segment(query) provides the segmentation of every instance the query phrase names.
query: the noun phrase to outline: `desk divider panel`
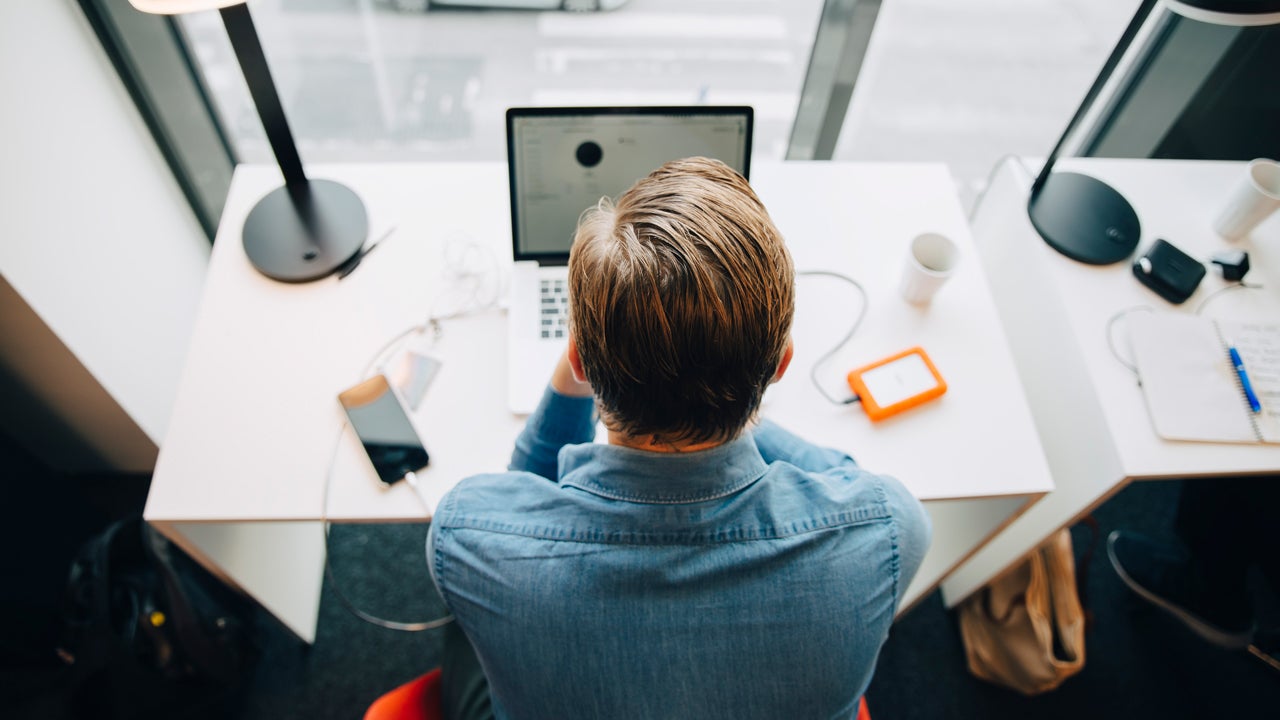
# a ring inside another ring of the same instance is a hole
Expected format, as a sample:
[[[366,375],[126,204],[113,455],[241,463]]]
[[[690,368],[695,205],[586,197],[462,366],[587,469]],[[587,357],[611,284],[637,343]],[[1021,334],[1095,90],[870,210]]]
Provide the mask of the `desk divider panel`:
[[[1024,209],[1031,180],[1013,160],[1006,160],[971,219],[973,234],[1055,483],[1055,488],[965,563],[941,585],[946,605],[954,606],[1044,542],[1057,529],[1070,524],[1118,490],[1114,479],[1125,475],[1109,435],[1108,424],[1095,393],[1078,391],[1093,384],[1077,346],[1077,341],[1047,271],[1047,262],[1073,262],[1055,254],[1037,237]]]

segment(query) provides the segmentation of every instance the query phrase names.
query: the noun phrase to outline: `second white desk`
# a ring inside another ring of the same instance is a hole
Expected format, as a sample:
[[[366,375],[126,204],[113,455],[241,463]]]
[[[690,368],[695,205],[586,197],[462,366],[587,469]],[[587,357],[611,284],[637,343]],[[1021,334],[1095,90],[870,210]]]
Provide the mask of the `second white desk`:
[[[1044,541],[1057,529],[1071,524],[1134,480],[1280,474],[1280,446],[1166,441],[1155,434],[1135,375],[1110,351],[1107,338],[1109,319],[1128,308],[1143,306],[1161,311],[1189,313],[1227,284],[1212,271],[1185,305],[1172,306],[1134,280],[1128,262],[1098,267],[1075,262],[1048,248],[1029,222],[1026,207],[1032,176],[1017,160],[1003,162],[973,216],[974,233],[1054,477],[1056,489],[1010,525],[944,583],[942,592],[950,604],[962,599]],[[1243,162],[1073,159],[1060,166],[1101,178],[1125,195],[1137,212],[1143,228],[1139,254],[1156,238],[1165,238],[1198,259],[1226,249],[1248,250],[1254,267],[1246,279],[1264,287],[1258,290],[1236,290],[1215,299],[1203,309],[1211,316],[1280,317],[1280,214],[1271,217],[1244,240],[1230,244],[1212,232],[1211,219],[1245,171]],[[1118,352],[1128,355],[1121,322],[1113,331]]]

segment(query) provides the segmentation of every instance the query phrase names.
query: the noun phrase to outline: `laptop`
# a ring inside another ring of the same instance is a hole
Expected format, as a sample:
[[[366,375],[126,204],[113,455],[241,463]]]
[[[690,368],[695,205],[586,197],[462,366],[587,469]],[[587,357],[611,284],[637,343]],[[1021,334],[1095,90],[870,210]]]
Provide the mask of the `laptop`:
[[[556,361],[567,341],[567,262],[579,216],[605,196],[616,198],[633,184],[669,160],[701,155],[718,159],[748,177],[753,129],[752,107],[688,106],[682,107],[514,108],[507,110],[506,119],[514,267],[510,287],[508,322],[508,402],[511,412],[525,415],[536,409]]]

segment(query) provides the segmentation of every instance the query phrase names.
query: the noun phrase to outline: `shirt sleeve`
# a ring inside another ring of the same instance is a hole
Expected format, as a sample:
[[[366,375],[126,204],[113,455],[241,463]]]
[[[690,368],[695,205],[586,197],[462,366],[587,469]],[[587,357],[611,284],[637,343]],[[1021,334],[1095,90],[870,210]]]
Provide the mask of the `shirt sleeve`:
[[[427,565],[430,577],[438,592],[443,598],[444,592],[437,574],[437,569],[436,565],[437,559],[435,554],[436,532],[437,523],[433,521],[429,526],[427,538],[425,545]]]
[[[892,477],[880,476],[885,493],[888,509],[895,525],[896,542],[898,553],[898,577],[895,603],[900,603],[903,594],[914,578],[921,565],[932,538],[932,527],[931,520],[922,503],[899,481]]]
[[[768,419],[763,419],[752,433],[761,455],[766,463],[782,461],[809,472],[823,472],[836,467],[856,468],[857,464],[848,454],[812,444],[795,435]]]
[[[593,442],[595,435],[595,403],[593,397],[573,397],[560,394],[548,386],[536,410],[530,416],[524,428],[516,440],[509,469],[515,471],[527,471],[552,480],[556,480],[558,467],[557,457],[560,449],[566,445]]]
[[[451,519],[450,514],[450,508],[452,501],[452,489],[441,502],[434,517],[430,521],[425,545],[427,568],[432,582],[443,601],[449,613],[453,613],[449,601],[450,596],[442,582],[440,575],[440,564],[446,559],[441,555],[437,555],[438,531],[448,525]]]

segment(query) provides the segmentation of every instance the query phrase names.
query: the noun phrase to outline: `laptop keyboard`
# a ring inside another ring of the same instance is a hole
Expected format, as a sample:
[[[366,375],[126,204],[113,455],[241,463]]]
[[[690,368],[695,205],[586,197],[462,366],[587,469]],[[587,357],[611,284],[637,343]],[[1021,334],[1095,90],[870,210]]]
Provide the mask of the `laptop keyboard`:
[[[542,278],[540,282],[540,336],[545,339],[564,338],[567,333],[568,305],[567,282],[565,278]]]

